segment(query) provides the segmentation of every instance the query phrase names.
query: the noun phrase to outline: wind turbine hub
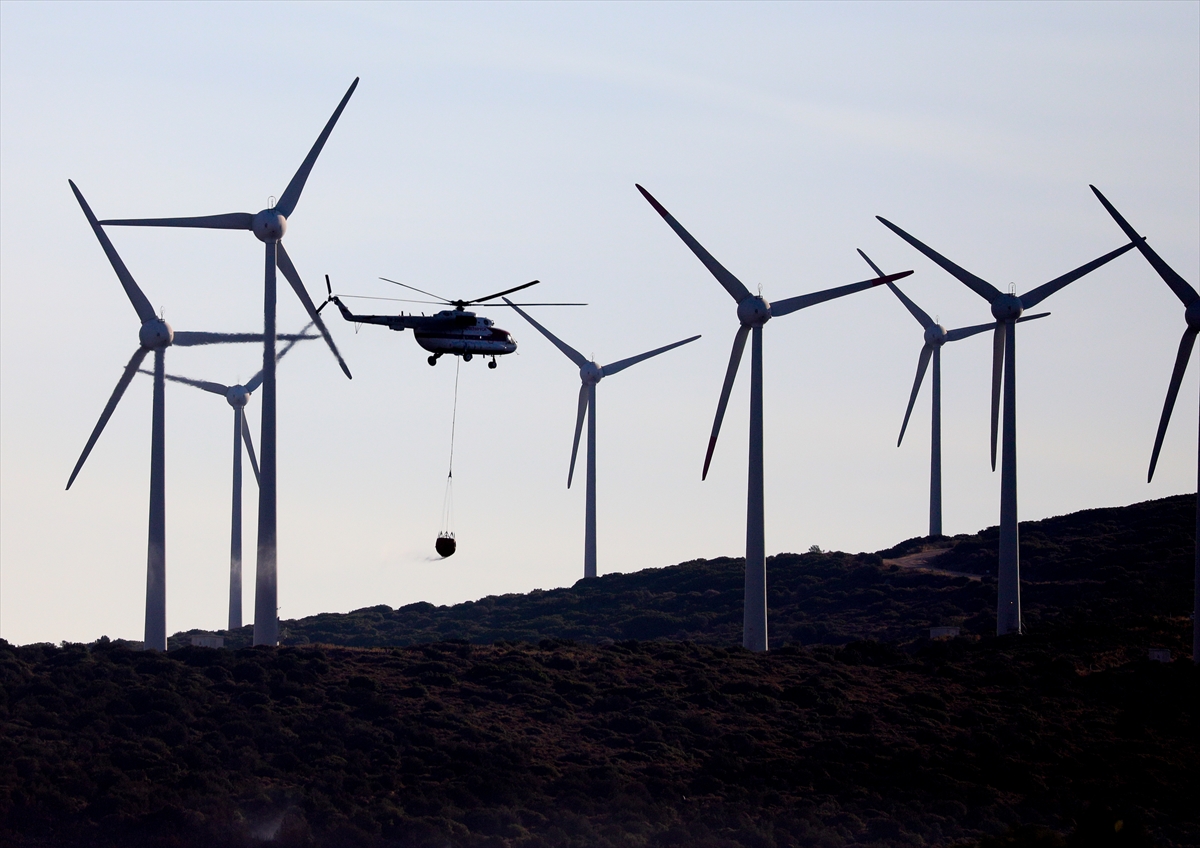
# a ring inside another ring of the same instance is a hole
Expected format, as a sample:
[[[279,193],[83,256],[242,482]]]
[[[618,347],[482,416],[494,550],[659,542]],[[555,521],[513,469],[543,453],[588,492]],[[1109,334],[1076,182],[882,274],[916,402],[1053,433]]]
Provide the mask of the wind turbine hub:
[[[602,379],[603,375],[601,368],[594,362],[589,362],[580,368],[580,377],[582,382],[586,385],[593,385],[597,383]]]
[[[143,347],[152,350],[163,349],[173,344],[173,330],[166,322],[160,319],[153,319],[142,324],[139,333],[139,341]]]
[[[739,302],[737,312],[740,323],[747,326],[761,326],[771,319],[770,304],[761,296],[751,296]]]
[[[1200,332],[1200,300],[1194,300],[1187,308],[1185,312],[1185,316],[1189,329],[1195,332]]]
[[[286,220],[285,216],[272,207],[261,211],[254,216],[251,229],[257,238],[266,243],[280,241],[286,231]]]
[[[943,326],[939,324],[934,324],[925,329],[924,335],[925,343],[940,345],[945,342],[946,332]]]
[[[1012,294],[1003,294],[991,304],[991,310],[994,317],[997,321],[1002,321],[1015,320],[1020,317],[1023,311],[1023,306],[1019,297]]]
[[[244,386],[239,385],[231,387],[226,394],[227,401],[233,408],[244,408],[248,403],[250,392],[248,392]]]

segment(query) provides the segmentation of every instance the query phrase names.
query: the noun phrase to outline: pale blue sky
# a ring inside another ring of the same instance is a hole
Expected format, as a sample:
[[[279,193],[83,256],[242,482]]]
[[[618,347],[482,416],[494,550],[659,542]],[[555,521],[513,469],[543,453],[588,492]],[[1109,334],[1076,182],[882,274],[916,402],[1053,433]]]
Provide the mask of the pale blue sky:
[[[748,371],[740,377],[707,482],[699,473],[735,323],[734,304],[632,187],[641,181],[725,266],[773,300],[866,277],[856,246],[888,269],[915,269],[904,290],[948,327],[987,321],[987,305],[874,221],[882,214],[997,286],[1026,290],[1123,243],[1120,233],[1086,187],[1094,182],[1187,280],[1200,279],[1200,3],[1010,4],[2,4],[0,22],[0,635],[14,642],[141,638],[149,455],[149,381],[132,386],[71,492],[62,488],[136,340],[137,322],[66,184],[73,178],[101,218],[258,210],[282,190],[352,78],[363,78],[290,219],[286,245],[315,297],[327,272],[340,293],[391,295],[379,274],[465,298],[540,277],[539,299],[588,300],[588,309],[540,311],[539,321],[603,363],[700,332],[701,341],[606,380],[598,387],[600,572],[626,571],[743,552]],[[409,333],[331,326],[356,378],[347,382],[326,351],[313,345],[290,354],[280,378],[280,613],[285,618],[383,603],[442,602],[572,584],[582,573],[583,485],[565,489],[578,379],[570,363],[513,314],[492,314],[521,344],[494,372],[478,361],[463,367],[455,470],[458,555],[433,563],[447,457],[453,362],[430,368]],[[903,447],[894,447],[921,342],[920,328],[887,291],[874,290],[771,322],[766,331],[767,550],[874,550],[925,532],[930,408],[925,387]],[[1153,485],[1144,473],[1184,316],[1168,289],[1135,253],[1048,299],[1052,317],[1021,329],[1018,360],[1021,518],[1032,518],[1195,490],[1197,373],[1188,375]],[[167,394],[168,631],[224,624],[228,565],[229,409],[221,399],[173,385]],[[261,319],[261,248],[247,233],[119,230],[111,236],[135,277],[176,329],[253,329]],[[944,351],[945,530],[968,533],[997,522],[999,477],[988,468],[989,345],[984,335]],[[248,378],[258,367],[254,350],[171,350],[168,370],[223,382]],[[281,325],[303,324],[299,304],[281,292]],[[247,485],[247,551],[254,540],[253,484]]]

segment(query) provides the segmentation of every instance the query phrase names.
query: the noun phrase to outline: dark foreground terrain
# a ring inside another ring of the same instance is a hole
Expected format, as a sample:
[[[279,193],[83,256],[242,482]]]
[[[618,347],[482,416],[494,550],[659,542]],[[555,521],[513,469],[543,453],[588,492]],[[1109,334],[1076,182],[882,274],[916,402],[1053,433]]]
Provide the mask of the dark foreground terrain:
[[[993,583],[970,578],[994,565],[990,535],[907,542],[880,555],[784,554],[771,560],[774,651],[756,656],[737,647],[740,619],[740,563],[700,562],[453,607],[380,607],[288,623],[289,639],[343,643],[221,650],[188,647],[150,655],[104,640],[88,645],[0,647],[0,843],[8,845],[552,846],[952,846],[1182,846],[1199,844],[1200,678],[1183,649],[1190,636],[1193,498],[1181,497],[1125,508],[1081,513],[1022,526],[1026,636],[989,636]],[[931,643],[920,627],[961,624],[964,636]],[[1148,647],[1170,648],[1174,663],[1149,662]]]

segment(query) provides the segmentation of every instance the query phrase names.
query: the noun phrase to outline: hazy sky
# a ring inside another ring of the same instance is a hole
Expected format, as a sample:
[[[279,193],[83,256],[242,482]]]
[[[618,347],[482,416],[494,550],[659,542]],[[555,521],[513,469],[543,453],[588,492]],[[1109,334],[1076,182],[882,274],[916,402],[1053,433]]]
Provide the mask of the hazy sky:
[[[314,298],[327,272],[341,294],[396,295],[380,274],[452,297],[475,297],[538,277],[537,300],[586,300],[588,308],[539,310],[542,323],[601,364],[702,332],[702,340],[603,381],[598,388],[600,573],[743,553],[749,362],[744,363],[707,482],[699,474],[736,323],[735,304],[633,188],[640,181],[744,283],[774,300],[869,277],[857,246],[888,270],[915,269],[904,290],[948,328],[990,320],[987,304],[876,222],[883,215],[998,287],[1026,291],[1125,242],[1087,186],[1094,182],[1187,280],[1200,281],[1200,3],[774,4],[88,4],[2,2],[0,22],[0,636],[14,642],[141,638],[144,612],[151,381],[136,379],[70,493],[64,483],[137,341],[138,321],[66,183],[74,179],[100,218],[256,211],[282,191],[353,77],[363,79],[311,175],[285,241]],[[430,368],[411,334],[330,321],[355,378],[351,382],[317,343],[296,349],[280,367],[280,613],[282,617],[572,585],[582,574],[583,478],[565,489],[578,385],[577,369],[517,315],[490,312],[521,344],[494,372],[478,359],[462,367],[455,464],[457,555],[443,562],[434,557],[448,458],[454,360]],[[773,321],[765,329],[767,551],[876,550],[927,531],[929,386],[924,387],[902,448],[895,444],[922,339],[920,328],[887,289],[875,289]],[[1183,319],[1182,305],[1135,252],[1046,300],[1053,317],[1019,328],[1020,515],[1025,520],[1195,490],[1197,371],[1188,374],[1153,485],[1144,477]],[[167,387],[168,631],[225,626],[229,542],[231,411],[221,398],[173,384]],[[262,246],[247,232],[112,229],[110,236],[143,289],[176,330],[252,330],[261,326]],[[945,532],[954,534],[997,524],[999,479],[988,463],[990,344],[986,334],[946,347],[943,358]],[[169,350],[167,371],[228,383],[251,377],[262,358],[250,347]],[[281,329],[303,325],[302,309],[285,285],[278,300]],[[247,478],[245,550],[253,552],[256,489]],[[253,610],[253,554],[248,552],[245,610]],[[258,397],[247,408],[257,440]]]

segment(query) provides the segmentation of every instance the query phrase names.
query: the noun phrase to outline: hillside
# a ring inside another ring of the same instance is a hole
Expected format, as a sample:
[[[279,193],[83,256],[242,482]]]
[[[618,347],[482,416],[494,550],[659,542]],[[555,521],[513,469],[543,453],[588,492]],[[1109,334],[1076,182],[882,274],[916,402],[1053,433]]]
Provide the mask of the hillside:
[[[743,560],[723,558],[582,580],[569,588],[487,598],[446,607],[419,602],[395,609],[381,605],[343,614],[327,614],[280,622],[284,645],[318,643],[362,647],[403,646],[453,638],[486,645],[496,641],[565,638],[581,641],[669,639],[727,646],[741,643]],[[1020,525],[1024,624],[1030,634],[1076,622],[1082,627],[1111,622],[1114,616],[1136,619],[1128,644],[1131,654],[1142,656],[1150,644],[1190,653],[1190,630],[1180,618],[1190,615],[1195,496],[1185,495],[1119,508],[1092,510]],[[786,553],[768,558],[769,644],[838,645],[865,639],[903,643],[919,638],[933,625],[962,625],[964,632],[985,637],[994,632],[997,527],[976,534],[937,539],[915,538],[876,554]],[[226,636],[229,648],[251,645],[252,626]],[[198,630],[171,636],[170,647],[182,647]],[[923,551],[923,569],[903,566]],[[961,573],[951,576],[928,568]]]
[[[1009,832],[990,845],[1200,845],[1200,821],[1194,802],[1200,758],[1200,677],[1182,651],[1189,629],[1193,499],[1187,496],[1023,525],[1027,636],[990,636],[993,583],[969,576],[986,570],[988,534],[906,542],[880,554],[783,554],[771,560],[774,652],[755,655],[738,648],[741,580],[737,561],[700,562],[588,581],[567,589],[445,607],[379,607],[287,623],[290,640],[345,644],[141,653],[116,644],[0,647],[0,840],[11,845],[552,846],[951,846]],[[964,637],[931,643],[920,628],[962,622]],[[1175,663],[1148,662],[1146,647],[1171,647]]]

